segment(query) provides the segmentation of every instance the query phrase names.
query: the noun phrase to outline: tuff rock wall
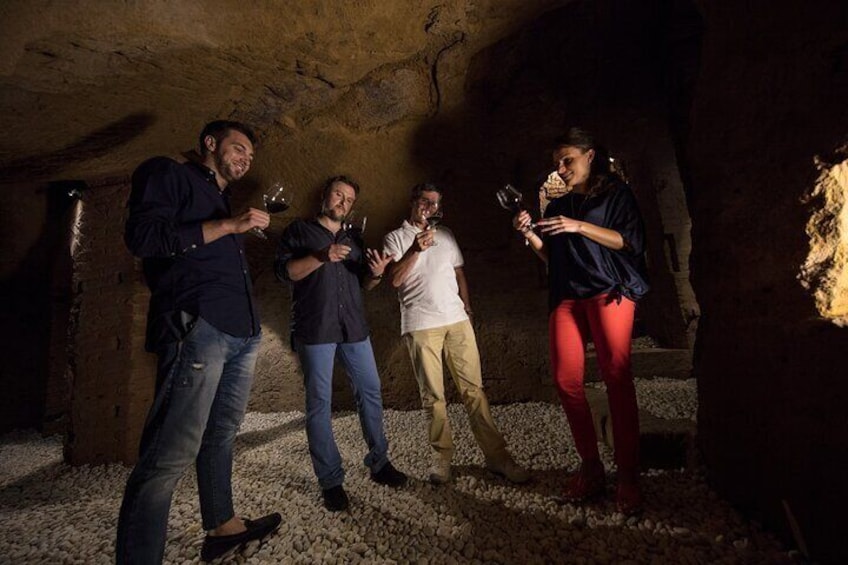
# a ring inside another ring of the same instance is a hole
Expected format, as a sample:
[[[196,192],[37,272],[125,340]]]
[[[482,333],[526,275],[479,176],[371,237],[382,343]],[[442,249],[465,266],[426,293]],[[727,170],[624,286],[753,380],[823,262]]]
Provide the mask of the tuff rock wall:
[[[840,281],[839,275],[797,277],[811,252],[808,223],[826,202],[839,202],[839,189],[815,192],[823,175],[840,185],[845,137],[845,7],[839,2],[800,3],[651,1],[307,2],[56,2],[11,0],[0,4],[0,107],[7,130],[0,143],[3,344],[3,428],[44,424],[67,432],[70,461],[130,460],[152,384],[149,358],[140,353],[138,338],[143,322],[143,285],[136,266],[118,245],[126,190],[120,183],[141,160],[158,153],[178,157],[193,148],[200,125],[213,118],[232,118],[254,123],[263,140],[254,169],[238,189],[236,207],[259,203],[263,185],[280,178],[297,190],[297,202],[289,216],[273,220],[272,241],[291,215],[312,215],[317,207],[316,188],[327,175],[347,171],[362,182],[361,208],[370,216],[366,239],[373,245],[406,215],[407,189],[425,178],[445,184],[447,216],[465,251],[488,387],[494,401],[553,398],[547,383],[544,274],[513,234],[491,195],[507,181],[531,194],[549,163],[547,144],[566,124],[581,123],[595,130],[625,166],[647,221],[653,293],[644,303],[639,324],[665,347],[687,347],[697,330],[695,369],[700,395],[699,435],[710,474],[724,495],[790,536],[783,500],[816,559],[840,557],[838,501],[847,499],[838,454],[846,445],[844,362],[845,329],[824,318],[815,298],[822,281]],[[255,239],[248,250],[264,317],[264,342],[251,409],[300,409],[303,392],[295,360],[286,346],[289,297],[272,275],[273,246]],[[417,396],[399,339],[396,301],[388,288],[379,288],[366,300],[387,405],[414,408]],[[64,200],[53,180],[86,180],[81,207]],[[351,405],[342,379],[336,397],[340,409]],[[688,285],[690,249],[698,303]],[[688,202],[694,223],[690,246]]]
[[[148,365],[129,359],[140,354],[128,346],[145,321],[136,290],[144,284],[119,244],[127,186],[104,189],[152,154],[182,157],[193,149],[198,129],[211,118],[234,118],[254,124],[262,139],[251,175],[236,187],[235,210],[259,203],[264,185],[282,179],[296,191],[295,207],[272,224],[271,241],[249,240],[248,250],[263,317],[264,339],[250,408],[257,410],[289,410],[303,407],[301,376],[288,344],[289,292],[272,276],[273,242],[292,216],[311,216],[318,208],[317,186],[329,175],[346,171],[364,186],[358,207],[369,216],[367,243],[374,246],[408,214],[408,187],[428,178],[446,187],[447,225],[455,231],[465,253],[489,394],[494,402],[553,399],[547,368],[544,273],[510,228],[508,215],[495,205],[494,191],[508,181],[523,189],[531,203],[540,177],[550,168],[549,142],[566,124],[581,123],[597,131],[627,168],[647,219],[654,291],[642,310],[641,329],[665,346],[687,348],[698,310],[688,283],[689,222],[674,151],[679,124],[668,122],[669,108],[688,108],[692,69],[691,53],[699,32],[691,4],[654,4],[647,13],[635,3],[552,2],[388,2],[280,3],[254,7],[234,2],[105,4],[81,1],[76,3],[10,2],[2,5],[2,111],[15,136],[3,142],[2,179],[14,198],[0,204],[8,221],[4,266],[10,306],[3,325],[14,350],[27,352],[4,369],[7,427],[50,421],[55,429],[67,428],[72,461],[132,459],[131,448],[85,445],[100,438],[126,438],[124,427],[140,429],[144,410],[124,405],[133,398],[144,407],[153,383]],[[368,296],[368,310],[387,406],[412,409],[418,405],[417,392],[398,333],[399,323],[395,294],[384,286]],[[80,362],[100,358],[105,336],[126,335],[107,349],[125,354],[125,363],[102,363],[97,372],[80,372]],[[56,275],[54,258],[69,261],[68,221],[80,237],[69,268]],[[80,205],[67,201],[62,193],[74,178],[87,182]],[[350,408],[353,400],[341,375],[335,396],[337,408]],[[104,419],[111,424],[100,434],[86,435],[87,422]],[[87,252],[93,241],[113,239],[109,251]],[[91,307],[103,295],[121,316]],[[90,273],[106,273],[96,285],[77,284]],[[673,41],[676,55],[655,59]],[[91,399],[89,376],[102,392]],[[51,350],[51,363],[39,362],[42,350]]]
[[[758,2],[745,4],[704,2],[705,30],[701,70],[694,98],[687,158],[691,168],[693,234],[692,279],[702,311],[696,342],[694,364],[699,394],[699,438],[706,466],[720,492],[770,525],[805,542],[813,559],[834,563],[846,561],[844,508],[848,495],[845,454],[848,447],[848,384],[844,351],[848,340],[843,311],[816,304],[822,296],[844,297],[845,236],[845,145],[848,140],[848,58],[845,3],[821,2],[809,5]],[[817,272],[810,265],[830,266]]]

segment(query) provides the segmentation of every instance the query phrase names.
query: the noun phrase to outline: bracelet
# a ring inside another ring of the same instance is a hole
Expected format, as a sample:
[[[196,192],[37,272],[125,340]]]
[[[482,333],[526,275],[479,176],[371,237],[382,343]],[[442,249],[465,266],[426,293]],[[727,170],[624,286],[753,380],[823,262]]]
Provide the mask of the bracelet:
[[[379,280],[383,278],[383,274],[382,273],[378,275],[371,274],[370,277],[373,280]]]

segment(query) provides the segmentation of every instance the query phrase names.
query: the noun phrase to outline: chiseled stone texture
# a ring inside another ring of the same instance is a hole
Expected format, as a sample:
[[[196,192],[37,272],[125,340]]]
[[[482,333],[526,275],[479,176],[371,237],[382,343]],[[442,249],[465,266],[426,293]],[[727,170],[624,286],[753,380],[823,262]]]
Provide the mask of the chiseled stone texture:
[[[693,281],[702,313],[697,338],[694,366],[699,388],[699,437],[705,461],[718,491],[772,526],[790,535],[784,504],[788,505],[815,561],[844,562],[848,556],[844,535],[844,514],[848,491],[846,459],[833,457],[848,446],[848,382],[845,378],[845,347],[848,331],[819,316],[813,295],[797,279],[811,247],[806,224],[823,203],[816,200],[802,202],[818,181],[817,159],[826,159],[846,143],[848,86],[844,2],[821,2],[800,11],[790,3],[702,2],[706,31],[700,75],[693,108],[688,158],[692,175]]]

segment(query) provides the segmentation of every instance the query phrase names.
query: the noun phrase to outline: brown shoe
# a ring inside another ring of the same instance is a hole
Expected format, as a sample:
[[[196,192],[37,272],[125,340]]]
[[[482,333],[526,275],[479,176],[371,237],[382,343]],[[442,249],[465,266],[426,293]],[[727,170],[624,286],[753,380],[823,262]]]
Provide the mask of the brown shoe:
[[[588,461],[583,461],[579,469],[567,482],[563,496],[566,501],[573,502],[583,502],[595,498],[604,494],[605,488],[605,474],[603,464],[598,460],[592,460]]]

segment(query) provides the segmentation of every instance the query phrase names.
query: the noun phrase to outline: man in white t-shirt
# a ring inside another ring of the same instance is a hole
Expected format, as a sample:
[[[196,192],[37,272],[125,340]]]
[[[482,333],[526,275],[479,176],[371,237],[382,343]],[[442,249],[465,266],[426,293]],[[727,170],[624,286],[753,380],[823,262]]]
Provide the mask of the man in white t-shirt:
[[[409,351],[424,410],[428,418],[429,440],[434,454],[429,478],[432,483],[447,483],[451,477],[451,461],[454,451],[445,397],[442,360],[443,355],[464,404],[473,433],[486,459],[486,468],[516,483],[528,481],[529,473],[514,462],[506,447],[503,437],[495,426],[483,388],[479,353],[470,319],[471,311],[467,284],[463,269],[463,257],[452,233],[444,227],[435,227],[428,219],[441,209],[442,190],[433,184],[418,184],[412,190],[410,217],[384,238],[384,252],[394,258],[388,269],[388,279],[398,292],[401,309],[401,333]]]

